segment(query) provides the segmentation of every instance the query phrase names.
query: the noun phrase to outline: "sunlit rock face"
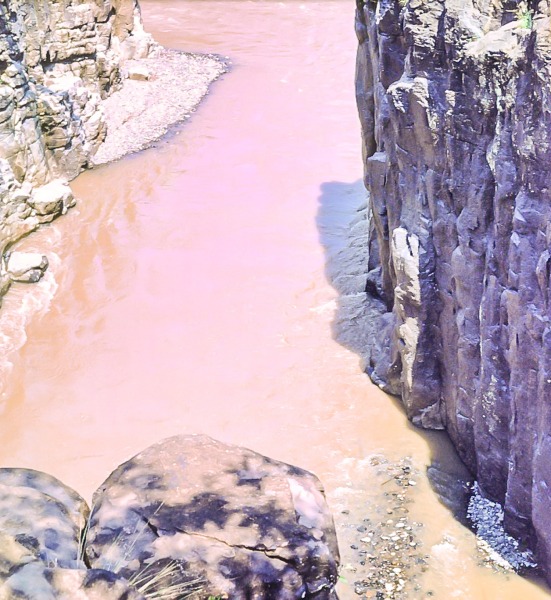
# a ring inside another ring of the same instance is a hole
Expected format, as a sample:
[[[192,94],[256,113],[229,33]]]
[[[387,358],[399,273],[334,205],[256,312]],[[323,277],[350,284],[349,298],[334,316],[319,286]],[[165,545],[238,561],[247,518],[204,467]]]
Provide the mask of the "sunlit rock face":
[[[150,38],[143,32],[136,0],[95,0],[88,2],[77,0],[48,0],[41,2],[26,0],[11,0],[0,4],[0,251],[2,255],[7,247],[48,219],[32,202],[34,188],[59,177],[73,178],[87,165],[90,158],[104,138],[106,134],[100,100],[120,83],[119,65],[124,59],[145,56],[149,50]],[[0,291],[4,291],[8,279],[2,264],[0,271]],[[70,202],[53,210],[56,214],[64,211],[70,206]]]
[[[43,183],[53,170],[72,177],[87,163],[90,154],[102,140],[105,134],[99,102],[101,96],[107,95],[120,81],[119,67],[122,59],[147,55],[150,40],[141,27],[138,7],[135,0],[102,1],[54,0],[38,3],[27,0],[13,0],[0,6],[0,131],[3,137],[0,156],[9,162],[16,179]]]
[[[549,303],[551,220],[551,134],[550,89],[551,39],[548,1],[523,3],[494,0],[407,0],[358,1],[356,27],[358,37],[357,96],[363,131],[366,185],[371,195],[370,268],[367,290],[380,309],[380,337],[369,350],[368,373],[386,390],[402,396],[410,419],[421,426],[447,429],[466,464],[476,473],[483,492],[505,505],[507,527],[518,536],[536,542],[541,561],[551,569],[551,487],[551,338]]]

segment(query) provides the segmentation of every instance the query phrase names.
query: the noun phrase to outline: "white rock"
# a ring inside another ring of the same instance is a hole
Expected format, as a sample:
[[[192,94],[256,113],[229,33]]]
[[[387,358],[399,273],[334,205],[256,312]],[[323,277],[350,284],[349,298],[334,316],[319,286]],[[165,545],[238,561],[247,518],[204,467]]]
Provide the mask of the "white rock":
[[[74,197],[71,189],[67,183],[61,179],[57,179],[49,183],[36,189],[28,200],[28,204],[36,210],[37,214],[44,215],[59,214],[66,211],[66,209],[74,204]]]
[[[30,253],[14,251],[9,256],[7,263],[7,270],[10,277],[13,281],[28,283],[32,283],[36,282],[41,278],[48,266],[48,261],[47,257],[39,253]]]
[[[142,81],[146,81],[150,79],[150,72],[145,66],[139,65],[134,65],[128,68],[128,78],[132,80]]]

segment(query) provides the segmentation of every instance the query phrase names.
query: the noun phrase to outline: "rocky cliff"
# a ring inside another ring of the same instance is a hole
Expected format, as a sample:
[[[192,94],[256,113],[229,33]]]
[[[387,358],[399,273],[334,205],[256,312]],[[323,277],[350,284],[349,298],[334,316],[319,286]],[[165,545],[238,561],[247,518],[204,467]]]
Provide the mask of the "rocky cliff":
[[[372,218],[369,239],[370,258],[367,293],[379,309],[379,335],[368,350],[368,372],[385,390],[402,396],[410,420],[423,427],[447,429],[465,463],[475,472],[483,493],[504,505],[508,530],[535,546],[541,563],[551,574],[551,334],[549,305],[551,262],[551,38],[549,1],[481,0],[358,0],[356,26],[359,43],[357,70],[357,99],[363,131],[366,185],[370,193]]]
[[[73,178],[84,168],[105,136],[105,125],[99,101],[119,86],[121,60],[147,55],[150,39],[143,31],[136,0],[9,0],[0,2],[0,299],[14,278],[8,262],[10,247],[23,236],[66,210],[73,201],[71,192],[63,183],[64,178]]]

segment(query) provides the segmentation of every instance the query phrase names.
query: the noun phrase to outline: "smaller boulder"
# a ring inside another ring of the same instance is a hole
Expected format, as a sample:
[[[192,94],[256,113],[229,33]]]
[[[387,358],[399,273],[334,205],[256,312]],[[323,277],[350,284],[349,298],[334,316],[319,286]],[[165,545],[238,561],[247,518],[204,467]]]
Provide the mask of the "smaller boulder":
[[[0,468],[0,584],[0,589],[4,590],[5,582],[24,567],[37,562],[36,570],[53,567],[75,568],[82,565],[82,549],[81,538],[89,512],[86,502],[73,490],[62,483],[54,477],[34,470],[17,468]],[[5,597],[0,595],[0,600]]]
[[[50,474],[31,469],[23,468],[0,468],[0,485],[21,488],[30,488],[54,499],[64,506],[70,518],[79,529],[83,529],[89,514],[89,508],[85,500],[75,491]]]
[[[6,269],[11,280],[16,282],[31,283],[36,283],[41,279],[49,264],[46,256],[38,253],[29,253],[15,251],[8,255]]]
[[[150,79],[151,75],[149,70],[145,66],[141,65],[133,65],[128,68],[127,75],[128,79],[132,80],[141,81],[146,81]]]
[[[41,221],[46,222],[67,211],[66,210],[75,204],[75,200],[70,186],[63,179],[57,179],[49,183],[34,190],[27,202],[36,212],[39,217],[42,217]]]
[[[0,530],[2,534],[2,545],[0,571],[0,580],[4,579],[24,564],[35,561],[40,562],[47,566],[62,566],[70,569],[78,564],[80,552],[80,537],[81,531],[74,522],[64,505],[51,497],[31,488],[0,485]]]

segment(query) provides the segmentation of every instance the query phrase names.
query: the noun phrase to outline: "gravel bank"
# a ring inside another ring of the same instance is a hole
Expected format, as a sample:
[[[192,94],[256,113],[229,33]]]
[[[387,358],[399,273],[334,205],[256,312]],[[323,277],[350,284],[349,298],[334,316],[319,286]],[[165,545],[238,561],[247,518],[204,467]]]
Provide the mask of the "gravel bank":
[[[189,118],[199,103],[208,92],[210,84],[228,70],[228,65],[221,57],[214,55],[200,55],[165,49],[158,46],[147,59],[126,61],[123,72],[124,80],[122,88],[104,100],[103,104],[108,130],[107,137],[93,158],[93,166],[117,160],[128,154],[140,151],[162,137],[172,125]]]
[[[425,597],[421,583],[422,575],[428,570],[430,557],[424,551],[421,539],[422,523],[417,522],[411,518],[409,506],[414,503],[414,491],[420,474],[413,466],[411,459],[406,457],[397,462],[390,462],[382,456],[376,456],[369,459],[373,472],[373,486],[380,488],[378,510],[356,527],[355,540],[350,546],[356,555],[351,564],[343,566],[343,575],[353,586],[355,594],[360,597],[372,600],[402,600]]]

